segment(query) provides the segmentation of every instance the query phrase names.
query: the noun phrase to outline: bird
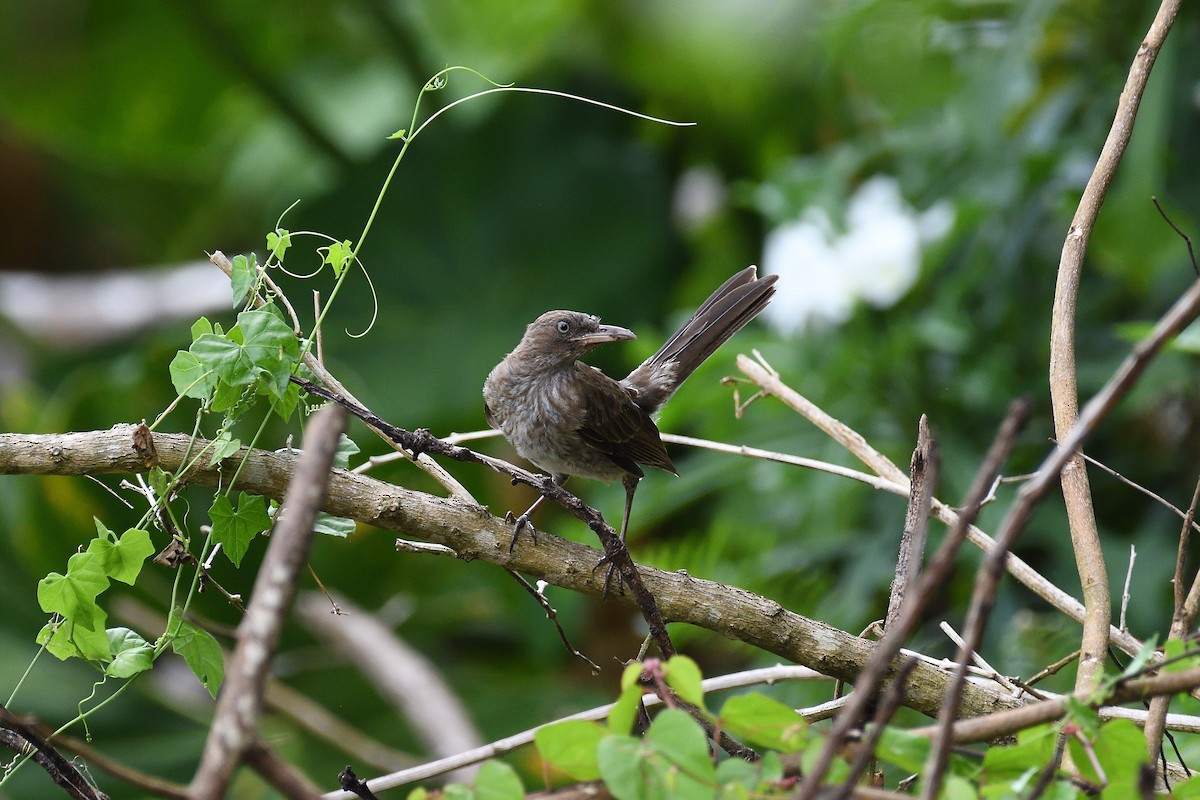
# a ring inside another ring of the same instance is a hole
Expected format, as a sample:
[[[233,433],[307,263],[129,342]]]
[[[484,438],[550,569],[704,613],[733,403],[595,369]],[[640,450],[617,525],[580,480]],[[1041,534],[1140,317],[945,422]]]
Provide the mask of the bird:
[[[657,351],[623,379],[616,380],[580,360],[599,345],[637,339],[628,328],[602,323],[597,316],[569,310],[548,310],[528,325],[520,342],[487,376],[483,389],[485,419],[511,443],[519,455],[550,475],[560,487],[571,476],[608,481],[623,480],[625,501],[620,537],[625,542],[634,495],[647,466],[678,475],[654,420],[657,413],[694,370],[765,308],[774,294],[777,275],[758,277],[756,266],[749,266],[730,277],[703,303]],[[519,533],[544,496],[517,518],[509,551],[514,547]]]

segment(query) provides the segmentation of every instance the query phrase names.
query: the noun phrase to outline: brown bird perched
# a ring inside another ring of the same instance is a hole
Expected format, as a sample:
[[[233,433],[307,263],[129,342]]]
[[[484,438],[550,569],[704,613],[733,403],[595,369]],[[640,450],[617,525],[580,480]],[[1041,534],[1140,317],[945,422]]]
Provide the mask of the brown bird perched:
[[[622,478],[627,493],[620,538],[625,539],[634,493],[646,465],[677,474],[652,418],[682,383],[713,352],[763,310],[774,294],[777,275],[758,278],[754,265],[734,275],[717,289],[659,350],[620,382],[578,360],[600,344],[636,338],[634,332],[622,327],[601,324],[597,316],[565,310],[547,311],[528,326],[520,343],[488,375],[483,390],[487,423],[500,430],[521,456],[549,473],[560,486],[571,475],[609,481]],[[513,540],[538,504],[542,497],[517,519]]]

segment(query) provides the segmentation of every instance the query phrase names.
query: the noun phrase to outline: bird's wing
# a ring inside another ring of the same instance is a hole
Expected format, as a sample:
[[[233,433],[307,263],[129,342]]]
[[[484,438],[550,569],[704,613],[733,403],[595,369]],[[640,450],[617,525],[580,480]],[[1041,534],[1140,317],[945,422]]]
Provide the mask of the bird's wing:
[[[647,465],[678,474],[665,449],[658,430],[649,414],[635,404],[629,391],[623,386],[592,367],[578,363],[578,378],[587,391],[589,400],[583,422],[578,430],[579,435],[586,443],[609,456],[618,466],[639,477],[643,474],[638,464]]]

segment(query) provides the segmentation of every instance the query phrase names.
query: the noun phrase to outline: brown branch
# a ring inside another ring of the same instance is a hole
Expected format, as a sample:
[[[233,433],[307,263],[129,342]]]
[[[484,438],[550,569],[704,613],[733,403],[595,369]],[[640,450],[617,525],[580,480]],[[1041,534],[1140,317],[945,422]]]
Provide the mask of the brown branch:
[[[900,544],[894,580],[892,584],[884,626],[885,630],[894,624],[899,615],[908,587],[915,584],[924,553],[930,516],[933,488],[936,484],[938,475],[938,462],[936,445],[929,431],[927,417],[922,415],[919,421],[917,443],[910,464],[910,492]]]
[[[948,533],[919,580],[916,590],[905,604],[894,626],[887,629],[855,682],[855,688],[846,705],[838,715],[816,759],[810,766],[796,793],[797,800],[813,800],[821,789],[820,785],[849,731],[859,723],[882,680],[893,669],[894,656],[922,618],[926,606],[942,589],[952,570],[954,557],[978,511],[1028,415],[1028,403],[1018,401],[1011,405],[985,461],[976,475],[958,524]],[[966,694],[969,685],[964,685],[961,690]]]
[[[957,721],[952,727],[950,739],[957,744],[986,741],[1011,735],[1022,730],[1059,719],[1065,714],[1067,697],[1060,697],[1041,701],[1017,708]],[[1200,686],[1200,667],[1178,672],[1166,672],[1150,677],[1120,682],[1106,702],[1114,705],[1147,699],[1157,696],[1189,692]],[[938,729],[935,725],[910,730],[914,735],[933,736]],[[1073,696],[1078,701],[1086,704],[1090,702],[1092,693],[1076,691]]]
[[[536,547],[521,546],[509,553],[512,526],[480,506],[415,491],[340,469],[332,470],[325,512],[446,546],[465,561],[482,560],[573,591],[601,596],[604,576],[593,572],[598,550],[542,532]],[[776,602],[744,590],[678,572],[666,572],[638,564],[638,572],[659,603],[664,621],[689,623],[754,646],[836,678],[853,680],[865,664],[873,644],[852,634],[786,610]],[[64,434],[0,434],[0,474],[71,475],[138,472],[145,469],[143,458],[132,446],[136,425],[119,425],[107,430]],[[280,500],[298,458],[290,451],[268,452],[243,448],[233,458],[246,461],[233,488]],[[946,683],[946,673],[928,664],[919,664],[905,691],[905,705],[928,714],[936,714]],[[964,714],[975,715],[1017,705],[1007,693],[990,687],[970,686],[964,698]],[[179,471],[192,439],[184,434],[153,434],[159,466],[168,471]],[[229,485],[229,477],[205,466],[187,474],[188,482],[205,486]],[[613,601],[631,605],[630,597],[621,592],[612,596]],[[199,440],[194,446],[201,449],[209,443]]]
[[[792,408],[844,446],[879,475],[882,482],[870,484],[879,489],[907,496],[908,483],[903,474],[888,459],[866,443],[859,434],[842,430],[845,426],[832,418],[779,379],[778,374],[768,367],[743,355],[738,355],[736,364],[754,383]],[[1043,600],[1073,620],[1083,623],[1085,607],[1075,598],[1048,580],[1022,559],[1010,553],[1005,565],[1009,574]],[[1127,632],[1113,628],[1110,632],[1111,641],[1123,651],[1133,656],[1141,649],[1142,642]],[[945,525],[953,527],[961,516],[958,511],[935,497],[932,502],[932,515]],[[967,525],[966,539],[985,552],[991,552],[996,546],[994,539],[975,525]]]
[[[1084,256],[1097,216],[1133,131],[1134,121],[1154,63],[1178,10],[1180,0],[1164,0],[1132,63],[1110,131],[1082,196],[1062,248],[1051,322],[1049,379],[1056,437],[1061,438],[1077,425],[1078,395],[1074,344],[1077,300]],[[1061,471],[1061,482],[1086,612],[1083,624],[1080,661],[1075,683],[1078,690],[1094,687],[1102,679],[1111,623],[1111,604],[1107,574],[1097,529],[1085,464],[1081,455],[1073,452]]]
[[[188,791],[197,800],[212,800],[223,797],[233,771],[252,748],[256,768],[278,780],[279,765],[256,745],[256,733],[268,672],[285,617],[295,591],[296,580],[307,559],[312,540],[315,515],[325,504],[327,483],[340,436],[345,427],[346,415],[337,407],[327,407],[313,416],[306,430],[305,447],[300,456],[255,583],[252,600],[238,630],[238,642],[223,685],[200,764]],[[299,790],[290,797],[310,797],[311,793]]]
[[[0,704],[0,745],[7,747],[19,755],[29,754],[30,758],[43,769],[53,782],[69,796],[78,800],[109,800],[108,796],[95,786],[37,730],[36,724],[21,718]]]
[[[647,590],[623,541],[597,510],[587,505],[548,476],[537,475],[504,462],[440,440],[424,429],[411,432],[387,423],[360,403],[293,375],[291,381],[310,393],[333,402],[368,424],[392,443],[411,452],[414,458],[430,453],[459,461],[484,465],[507,475],[516,483],[522,483],[538,489],[543,496],[560,505],[586,524],[599,538],[604,550],[604,557],[593,566],[593,570],[604,563],[608,564],[603,595],[607,598],[608,574],[613,569],[619,574],[621,586],[628,589],[647,624],[650,634],[663,657],[668,658],[676,653],[653,594]],[[516,545],[515,531],[509,542],[510,550]]]
[[[1200,499],[1200,481],[1195,489],[1180,532],[1177,560],[1173,579],[1174,593],[1174,609],[1168,638],[1183,640],[1191,630],[1194,624],[1200,599],[1200,572],[1195,576],[1188,593],[1183,593],[1183,574],[1186,552],[1192,525]],[[1149,704],[1148,715],[1144,731],[1151,763],[1159,759],[1170,700],[1170,696],[1160,696],[1153,699]]]

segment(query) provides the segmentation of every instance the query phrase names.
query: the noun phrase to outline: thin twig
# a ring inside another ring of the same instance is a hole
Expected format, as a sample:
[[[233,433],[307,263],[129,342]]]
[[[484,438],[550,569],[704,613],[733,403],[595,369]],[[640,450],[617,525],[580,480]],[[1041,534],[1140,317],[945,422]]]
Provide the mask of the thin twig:
[[[923,415],[919,419],[917,443],[910,464],[910,489],[904,524],[900,540],[899,551],[884,624],[884,630],[896,622],[909,585],[914,585],[924,554],[930,516],[933,487],[937,484],[938,470],[937,447],[929,431],[927,417]]]
[[[1082,454],[1085,461],[1105,472],[1116,479],[1153,500],[1172,512],[1176,516],[1183,520],[1185,514],[1184,510],[1179,508],[1164,498],[1120,473],[1096,459],[1086,454]],[[1193,521],[1193,530],[1200,531],[1200,523]]]
[[[965,511],[959,517],[959,521],[946,537],[920,577],[916,590],[910,595],[893,627],[886,630],[858,677],[846,708],[836,718],[815,761],[810,767],[796,793],[797,800],[812,800],[820,790],[820,785],[848,732],[859,723],[880,682],[888,671],[895,654],[922,617],[926,606],[942,588],[953,566],[954,556],[978,508],[978,504],[999,471],[1028,415],[1029,405],[1025,402],[1014,402],[1010,407],[997,435],[969,490]]]
[[[968,613],[963,641],[956,658],[958,662],[938,715],[939,734],[934,737],[923,773],[922,797],[931,800],[936,797],[948,759],[951,742],[948,731],[957,716],[971,655],[978,647],[996,587],[1004,568],[1004,561],[1009,549],[1009,540],[997,536],[997,547],[988,554],[983,566],[977,573],[971,606]],[[1015,402],[1011,406],[1000,433],[990,449],[984,465],[976,475],[963,512],[967,522],[972,522],[979,511],[981,503],[1002,467],[1029,412],[1029,402]]]
[[[1183,592],[1183,576],[1187,545],[1190,537],[1191,525],[1200,501],[1200,481],[1198,481],[1183,523],[1179,537],[1178,555],[1173,579],[1174,589],[1174,608],[1169,635],[1169,639],[1183,639],[1192,629],[1200,600],[1200,572],[1195,576],[1187,594]],[[1160,696],[1150,701],[1145,733],[1150,760],[1154,761],[1160,757],[1162,738],[1165,728],[1165,719],[1169,710],[1170,696]]]
[[[875,749],[883,734],[884,729],[900,706],[903,695],[903,687],[916,665],[916,660],[909,658],[901,663],[891,684],[879,702],[871,724],[859,745],[857,754],[842,785],[841,791],[836,794],[836,798],[848,797],[852,788],[875,755]]]
[[[426,472],[453,496],[466,502],[476,502],[468,490],[442,467],[427,456],[418,456],[413,460],[417,467]],[[305,355],[303,362],[313,373],[321,383],[332,392],[360,405],[356,398],[328,371],[314,353],[310,352]],[[228,258],[220,251],[214,251],[210,256],[210,261],[228,276],[232,277],[232,265]],[[264,273],[264,279],[276,294],[283,298],[286,307],[286,298]],[[253,301],[256,306],[264,305],[267,301],[256,295]],[[295,312],[288,306],[291,317],[295,320]]]
[[[1130,586],[1137,554],[1136,550],[1136,546],[1131,544],[1130,549],[1130,555],[1123,588],[1119,619],[1119,628],[1123,631],[1127,631],[1127,609],[1131,598],[1130,591]]]
[[[591,670],[593,675],[597,674],[601,671],[599,666],[584,654],[572,645],[558,619],[558,612],[550,603],[542,588],[533,586],[522,576],[513,570],[507,568],[506,572],[528,593],[538,602],[545,612],[547,619],[551,621],[559,635],[561,641],[568,652],[586,663]]]

